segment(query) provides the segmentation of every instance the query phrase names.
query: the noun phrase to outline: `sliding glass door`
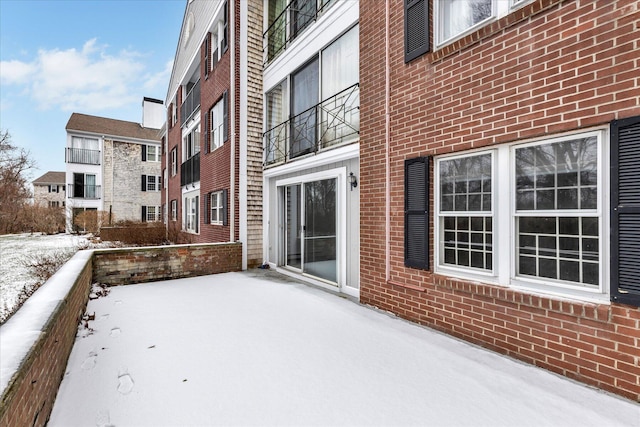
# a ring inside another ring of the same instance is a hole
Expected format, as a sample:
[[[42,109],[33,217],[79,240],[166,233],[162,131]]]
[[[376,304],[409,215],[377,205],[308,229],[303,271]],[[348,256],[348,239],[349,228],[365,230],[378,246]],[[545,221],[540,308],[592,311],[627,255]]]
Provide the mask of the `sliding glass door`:
[[[337,284],[337,209],[336,178],[326,179],[284,186],[283,192],[284,214],[284,260],[287,267],[295,269],[304,273]]]

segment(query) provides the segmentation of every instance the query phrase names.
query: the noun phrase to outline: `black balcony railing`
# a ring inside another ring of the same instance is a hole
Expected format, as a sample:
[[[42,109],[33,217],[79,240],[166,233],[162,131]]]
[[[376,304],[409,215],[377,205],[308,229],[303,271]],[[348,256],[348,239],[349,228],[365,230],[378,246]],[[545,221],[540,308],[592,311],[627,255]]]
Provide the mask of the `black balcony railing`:
[[[95,165],[100,165],[100,151],[87,149],[73,148],[67,147],[65,159],[66,163],[73,163]]]
[[[183,163],[182,162],[180,170],[181,176],[181,186],[183,186],[197,182],[200,180],[200,153],[196,153],[195,155]]]
[[[302,155],[340,145],[351,143],[357,141],[359,136],[359,84],[357,83],[321,102],[315,106],[266,131],[263,135],[265,153],[264,166],[268,166],[289,161]]]
[[[67,190],[69,197],[73,198],[82,199],[101,199],[101,185],[81,185],[67,184]]]
[[[263,47],[264,63],[267,64],[279,55],[287,46],[292,41],[305,29],[316,20],[319,15],[331,5],[335,3],[335,0],[292,0],[275,18],[263,35]]]
[[[199,108],[200,104],[200,81],[198,80],[193,86],[184,101],[181,106],[181,124],[184,125],[191,117],[195,111]]]

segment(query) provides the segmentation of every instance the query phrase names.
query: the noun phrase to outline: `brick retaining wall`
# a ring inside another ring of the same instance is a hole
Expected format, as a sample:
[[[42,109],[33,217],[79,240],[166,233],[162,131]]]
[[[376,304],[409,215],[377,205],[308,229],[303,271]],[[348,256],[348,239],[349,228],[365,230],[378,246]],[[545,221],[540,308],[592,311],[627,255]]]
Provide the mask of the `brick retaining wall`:
[[[33,343],[21,362],[18,369],[11,377],[7,386],[3,391],[0,403],[0,423],[3,427],[44,426],[47,422],[66,368],[67,361],[74,343],[78,325],[86,306],[92,282],[92,272],[91,257],[84,254],[76,254],[72,260],[83,264],[76,270],[74,283],[66,296],[56,304],[48,318],[40,330],[22,327],[20,332],[25,341],[31,336],[38,334]],[[13,322],[10,327],[21,326],[15,323],[32,323],[31,317],[38,317],[43,314],[37,312],[49,298],[42,288],[31,297],[34,304],[29,305],[29,300],[2,328]],[[64,285],[58,277],[54,276],[50,282],[53,286]],[[21,317],[21,310],[27,316]],[[2,345],[7,345],[6,340]]]
[[[199,276],[241,270],[242,252],[242,243],[216,243],[214,244],[201,244],[170,246],[144,247],[137,248],[96,250],[94,254],[93,275],[96,282],[111,285],[131,284],[159,280],[164,280]]]
[[[85,310],[92,283],[97,282],[112,285],[127,284],[197,276],[241,270],[242,243],[221,243],[120,249],[110,249],[79,252],[57,273],[39,289],[9,321],[0,327],[3,345],[11,346],[11,353],[3,350],[3,358],[8,355],[16,359],[16,372],[4,372],[4,363],[2,375],[10,377],[0,399],[0,425],[4,427],[44,426],[47,422],[75,340],[78,325]],[[52,305],[56,297],[60,298],[49,314],[41,312]],[[73,283],[66,295],[59,295],[61,291],[73,279]],[[25,347],[24,356],[13,350]],[[46,319],[40,326],[37,319]],[[34,341],[29,347],[28,339]]]

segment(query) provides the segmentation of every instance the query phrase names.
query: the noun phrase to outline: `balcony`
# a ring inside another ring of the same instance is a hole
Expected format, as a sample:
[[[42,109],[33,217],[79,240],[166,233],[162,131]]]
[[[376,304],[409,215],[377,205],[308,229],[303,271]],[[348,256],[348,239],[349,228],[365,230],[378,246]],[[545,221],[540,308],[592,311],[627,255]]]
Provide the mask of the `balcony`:
[[[183,125],[191,118],[194,113],[200,106],[200,79],[193,85],[187,96],[181,106],[181,125]]]
[[[181,178],[181,186],[183,186],[197,182],[200,180],[200,153],[198,153],[183,163],[182,162],[180,170]]]
[[[67,191],[70,198],[81,199],[86,199],[93,200],[101,198],[101,185],[81,185],[67,184]]]
[[[67,147],[65,159],[66,163],[72,163],[94,165],[100,165],[100,151],[88,149],[74,148]]]
[[[281,163],[285,163],[303,155],[359,141],[359,83],[352,86],[321,102],[315,106],[266,131],[263,135],[265,154],[264,166],[268,167]]]
[[[275,18],[267,30],[263,33],[263,56],[265,65],[269,63],[274,59],[305,29],[317,19],[320,14],[334,4],[335,0],[292,0]]]

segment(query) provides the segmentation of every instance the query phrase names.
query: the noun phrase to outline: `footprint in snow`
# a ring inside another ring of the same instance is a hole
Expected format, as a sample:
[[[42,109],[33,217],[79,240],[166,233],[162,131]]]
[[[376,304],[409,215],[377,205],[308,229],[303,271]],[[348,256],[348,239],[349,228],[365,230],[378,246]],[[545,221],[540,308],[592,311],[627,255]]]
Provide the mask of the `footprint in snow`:
[[[101,316],[98,319],[98,321],[102,321],[106,320],[109,316],[109,314],[105,314]]]
[[[133,390],[134,384],[133,380],[129,374],[123,374],[118,377],[119,382],[118,386],[117,391],[122,394],[128,394]]]
[[[121,329],[116,327],[111,330],[110,335],[112,337],[116,337],[120,335],[121,333]]]
[[[110,422],[110,418],[109,411],[107,410],[101,410],[97,413],[96,418],[96,426],[99,427],[115,427]]]
[[[94,368],[96,364],[97,355],[98,354],[94,352],[90,352],[88,357],[84,360],[81,366],[82,371],[83,370],[90,370]]]

